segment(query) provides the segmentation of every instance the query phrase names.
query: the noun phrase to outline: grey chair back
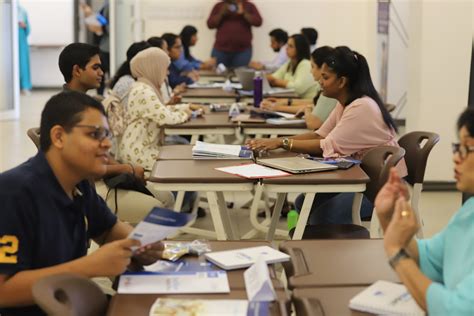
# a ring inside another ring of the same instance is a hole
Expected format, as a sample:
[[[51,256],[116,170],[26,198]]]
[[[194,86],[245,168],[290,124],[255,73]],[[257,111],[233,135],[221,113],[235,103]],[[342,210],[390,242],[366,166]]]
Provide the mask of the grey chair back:
[[[39,127],[36,127],[28,129],[27,134],[28,136],[33,142],[37,148],[38,150],[40,147],[40,131]]]

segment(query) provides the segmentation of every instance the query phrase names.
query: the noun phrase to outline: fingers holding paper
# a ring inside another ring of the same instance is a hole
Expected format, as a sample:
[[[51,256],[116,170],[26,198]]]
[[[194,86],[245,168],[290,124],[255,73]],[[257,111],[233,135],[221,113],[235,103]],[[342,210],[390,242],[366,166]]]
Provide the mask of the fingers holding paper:
[[[152,264],[161,258],[164,248],[164,244],[160,241],[141,247],[135,251],[133,258],[135,262],[143,266],[149,265]]]

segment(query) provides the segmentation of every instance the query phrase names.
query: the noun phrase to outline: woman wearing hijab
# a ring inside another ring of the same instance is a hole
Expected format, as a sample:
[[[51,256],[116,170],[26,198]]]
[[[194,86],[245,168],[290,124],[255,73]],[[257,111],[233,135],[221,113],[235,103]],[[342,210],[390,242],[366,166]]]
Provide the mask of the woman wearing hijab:
[[[160,127],[164,125],[171,125],[183,123],[191,117],[192,111],[199,108],[193,105],[183,104],[171,106],[165,106],[161,92],[161,87],[164,83],[170,62],[170,59],[164,51],[158,48],[152,47],[139,52],[131,61],[130,66],[132,76],[138,80],[132,85],[129,95],[125,118],[126,128],[120,143],[120,149],[119,153],[121,161],[139,165],[145,168],[145,170],[151,170],[158,155],[161,141]]]

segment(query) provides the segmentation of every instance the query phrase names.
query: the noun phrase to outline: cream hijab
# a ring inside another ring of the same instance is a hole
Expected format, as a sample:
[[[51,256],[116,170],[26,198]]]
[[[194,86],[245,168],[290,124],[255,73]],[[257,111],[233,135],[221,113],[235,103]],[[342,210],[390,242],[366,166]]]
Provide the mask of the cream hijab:
[[[157,95],[161,102],[163,102],[163,98],[161,92],[161,86],[165,81],[170,63],[170,57],[162,50],[155,47],[151,47],[140,52],[131,60],[130,65],[131,73],[133,77],[137,78],[137,81],[142,82],[152,87]]]

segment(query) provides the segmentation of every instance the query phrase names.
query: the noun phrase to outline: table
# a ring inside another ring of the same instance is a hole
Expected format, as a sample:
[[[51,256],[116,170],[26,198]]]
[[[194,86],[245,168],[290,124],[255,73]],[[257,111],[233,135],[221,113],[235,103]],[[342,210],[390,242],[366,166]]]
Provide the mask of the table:
[[[154,166],[149,181],[157,190],[170,191],[206,191],[209,207],[215,230],[215,233],[209,231],[206,236],[220,240],[231,239],[235,240],[236,236],[233,230],[230,219],[223,192],[252,191],[254,184],[257,180],[247,179],[215,170],[215,168],[229,166],[233,166],[239,163],[234,160],[229,161],[223,160],[158,160]],[[193,230],[195,234],[206,234],[206,231],[194,228],[188,227],[188,231]],[[175,206],[175,210],[180,211],[180,206],[178,202]],[[249,163],[249,160],[242,160],[241,163]]]
[[[397,275],[388,264],[383,245],[383,239],[360,239],[354,240],[343,239],[339,240],[313,240],[285,241],[280,244],[280,250],[291,256],[290,261],[283,264],[288,281],[289,289],[300,288],[334,286],[367,286],[378,280],[385,280],[395,282],[400,282]]]
[[[245,234],[243,238],[250,238],[255,235],[257,231],[267,232],[267,240],[272,240],[275,233],[285,236],[288,235],[287,231],[280,230],[276,230],[276,228],[287,193],[305,193],[305,197],[293,237],[294,241],[302,238],[306,224],[308,220],[312,204],[316,193],[327,193],[355,192],[352,210],[353,223],[361,225],[360,210],[362,199],[366,186],[370,179],[359,166],[354,166],[346,170],[335,170],[287,176],[287,177],[263,179],[256,187],[254,200],[252,204],[250,218],[252,225],[255,229]],[[263,193],[263,189],[267,194],[271,192],[277,193],[277,199],[269,227],[266,226],[267,220],[262,223],[258,222],[258,203]]]
[[[291,136],[305,133],[310,131],[306,128],[306,123],[288,124],[282,125],[278,125],[266,123],[241,123],[242,131],[243,135],[255,135],[256,138],[260,138],[264,135],[269,135],[271,139],[282,135]]]
[[[188,88],[182,95],[183,102],[207,102],[209,101],[214,103],[225,102],[236,102],[246,99],[244,100],[252,101],[254,96],[247,96],[239,94],[237,90],[226,91],[220,88]],[[281,98],[299,98],[294,92],[286,92],[284,93],[279,93],[273,94],[268,97]]]
[[[354,316],[371,315],[373,314],[351,310],[348,306],[351,299],[360,292],[364,290],[367,287],[355,286],[349,287],[334,287],[312,288],[298,288],[293,291],[292,299],[297,316],[322,316],[326,315],[349,316]]]
[[[245,289],[245,284],[243,276],[244,268],[227,272],[231,292],[227,294],[183,294],[179,295],[145,294],[118,294],[113,297],[110,303],[107,315],[138,315],[148,315],[150,309],[152,305],[158,297],[167,298],[179,298],[220,299],[247,299],[247,295]],[[276,276],[275,270],[273,265],[269,265],[270,276],[277,294],[278,300],[271,305],[270,315],[288,315],[289,303],[289,299],[282,284]],[[267,245],[271,244],[264,241],[228,241],[224,242],[214,241],[209,241],[212,251],[218,251]],[[186,257],[186,261],[205,261],[204,255],[198,258],[194,257]]]

